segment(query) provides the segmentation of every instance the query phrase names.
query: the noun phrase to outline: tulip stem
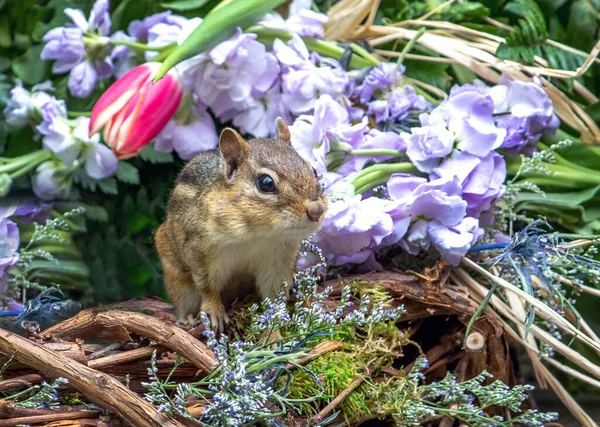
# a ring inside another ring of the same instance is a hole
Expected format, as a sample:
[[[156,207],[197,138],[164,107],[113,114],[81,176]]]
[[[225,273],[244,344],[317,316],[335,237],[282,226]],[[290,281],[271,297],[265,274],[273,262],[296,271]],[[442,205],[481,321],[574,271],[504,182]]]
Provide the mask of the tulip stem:
[[[129,41],[123,40],[112,40],[109,42],[113,45],[121,45],[133,48],[140,51],[150,51],[161,52],[171,47],[171,44],[162,46],[150,46],[146,44]]]
[[[403,158],[407,157],[406,153],[397,150],[383,149],[366,149],[362,150],[353,150],[348,154],[356,156],[391,156]]]

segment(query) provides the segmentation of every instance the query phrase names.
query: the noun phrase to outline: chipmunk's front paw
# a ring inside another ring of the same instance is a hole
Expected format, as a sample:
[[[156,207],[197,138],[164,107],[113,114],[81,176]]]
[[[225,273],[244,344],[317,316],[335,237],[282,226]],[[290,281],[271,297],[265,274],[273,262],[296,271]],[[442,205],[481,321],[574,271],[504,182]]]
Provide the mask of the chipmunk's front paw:
[[[215,333],[218,336],[225,333],[226,330],[229,325],[230,321],[228,317],[222,304],[218,305],[214,304],[202,304],[201,310],[208,315],[212,329]]]
[[[185,317],[178,318],[175,324],[180,327],[187,330],[187,329],[191,329],[201,324],[201,317],[198,315],[195,316],[191,314],[189,314],[184,318]]]

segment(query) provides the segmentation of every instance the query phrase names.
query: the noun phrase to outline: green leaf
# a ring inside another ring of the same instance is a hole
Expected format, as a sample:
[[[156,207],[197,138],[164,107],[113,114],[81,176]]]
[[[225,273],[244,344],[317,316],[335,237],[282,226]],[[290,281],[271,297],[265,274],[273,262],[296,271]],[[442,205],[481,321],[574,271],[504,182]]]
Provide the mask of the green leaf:
[[[186,59],[209,49],[228,38],[235,33],[237,27],[246,28],[254,23],[268,12],[284,3],[286,0],[226,0],[217,6],[205,17],[201,23],[185,40],[181,45],[175,47],[173,51],[165,58],[161,66],[154,77],[154,81],[158,81],[173,67]]]
[[[12,63],[12,60],[8,57],[4,56],[0,56],[0,72],[4,72],[10,68]]]
[[[211,0],[177,0],[161,3],[160,6],[166,9],[169,9],[177,11],[187,11],[196,9],[201,7],[208,3]]]
[[[40,60],[40,55],[43,48],[43,45],[36,45],[28,48],[25,54],[16,58],[13,60],[12,69],[15,75],[27,84],[32,85],[42,82],[45,79],[48,67],[48,62]]]
[[[12,39],[11,28],[8,14],[0,14],[0,47],[7,48],[11,46],[13,42]]]
[[[598,12],[589,1],[583,0],[579,0],[572,3],[570,10],[569,19],[567,26],[567,33],[566,38],[573,47],[588,50],[591,43],[596,40],[598,29]]]
[[[111,177],[98,181],[98,187],[103,193],[111,195],[117,195],[118,193],[117,182],[115,178]]]
[[[135,185],[139,185],[140,181],[138,169],[130,163],[123,161],[119,161],[115,176],[118,180],[127,184]]]
[[[169,163],[175,162],[174,161],[173,155],[170,153],[163,153],[156,151],[151,145],[147,145],[141,152],[138,156],[143,160],[154,164]]]

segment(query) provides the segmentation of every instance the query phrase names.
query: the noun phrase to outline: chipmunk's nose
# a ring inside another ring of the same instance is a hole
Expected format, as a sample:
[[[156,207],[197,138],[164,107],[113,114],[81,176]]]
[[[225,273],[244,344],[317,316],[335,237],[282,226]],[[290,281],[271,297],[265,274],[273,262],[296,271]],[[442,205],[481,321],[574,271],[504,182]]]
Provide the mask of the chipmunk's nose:
[[[325,206],[323,202],[319,201],[310,201],[307,205],[306,212],[309,219],[314,222],[318,222],[321,218],[325,210]]]

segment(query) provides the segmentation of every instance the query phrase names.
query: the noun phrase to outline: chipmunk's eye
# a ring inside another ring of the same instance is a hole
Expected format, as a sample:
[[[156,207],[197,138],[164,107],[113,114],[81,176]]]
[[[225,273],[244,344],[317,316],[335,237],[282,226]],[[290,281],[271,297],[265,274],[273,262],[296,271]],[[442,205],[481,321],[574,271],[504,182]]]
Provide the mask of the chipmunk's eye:
[[[313,172],[316,179],[318,180],[319,177],[317,172],[315,168],[313,166],[312,170],[313,168]]]
[[[257,181],[257,187],[261,192],[266,193],[275,193],[276,191],[276,186],[274,181],[272,177],[266,174],[262,174],[258,176]]]

